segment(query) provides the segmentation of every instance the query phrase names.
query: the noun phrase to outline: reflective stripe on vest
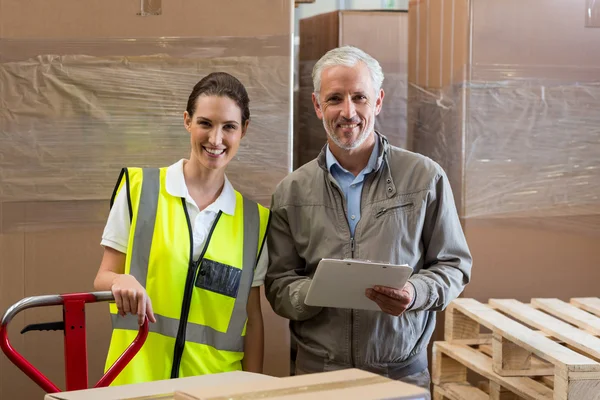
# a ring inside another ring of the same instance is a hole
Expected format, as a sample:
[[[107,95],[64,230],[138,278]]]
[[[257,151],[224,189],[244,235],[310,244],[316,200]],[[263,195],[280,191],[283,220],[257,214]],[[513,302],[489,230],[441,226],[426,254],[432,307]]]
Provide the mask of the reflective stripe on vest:
[[[260,218],[257,204],[244,197],[243,210],[244,223],[243,262],[241,280],[227,332],[220,332],[208,326],[187,322],[185,341],[212,346],[217,350],[243,352],[244,337],[242,335],[246,322],[246,308],[252,281],[254,267],[256,263],[256,258],[260,233]],[[130,274],[145,287],[147,278],[150,253],[158,204],[158,200],[160,188],[160,173],[159,169],[144,168],[142,184],[135,230],[135,239],[133,243],[131,258]],[[180,320],[168,317],[155,313],[157,322],[150,325],[150,331],[170,337],[177,338]],[[117,314],[111,314],[113,329],[139,330],[139,326],[135,315],[127,315],[123,318]],[[208,239],[205,245],[205,250],[209,243]]]

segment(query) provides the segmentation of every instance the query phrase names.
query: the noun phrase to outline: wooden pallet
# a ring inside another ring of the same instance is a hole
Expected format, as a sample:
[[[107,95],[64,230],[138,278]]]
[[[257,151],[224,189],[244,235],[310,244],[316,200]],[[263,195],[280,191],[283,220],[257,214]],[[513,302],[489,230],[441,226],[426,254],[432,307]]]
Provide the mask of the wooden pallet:
[[[482,304],[474,299],[456,299],[446,310],[445,341],[434,343],[432,375],[434,386],[434,400],[467,400],[476,399],[511,400],[515,399],[574,400],[600,400],[600,337],[600,298],[573,298],[570,304],[557,299],[533,299],[530,305],[514,300],[490,300],[489,304]],[[477,387],[472,385],[467,380],[467,370],[475,372],[489,383]]]

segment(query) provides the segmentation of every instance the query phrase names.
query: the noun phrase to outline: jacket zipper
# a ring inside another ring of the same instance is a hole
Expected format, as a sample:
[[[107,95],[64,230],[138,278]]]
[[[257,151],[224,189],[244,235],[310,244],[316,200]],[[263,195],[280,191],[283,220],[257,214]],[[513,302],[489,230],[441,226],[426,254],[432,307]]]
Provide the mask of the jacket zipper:
[[[346,221],[350,235],[351,258],[354,258],[355,244],[355,240],[350,229],[350,225],[347,219],[347,212],[346,207],[344,203],[344,198],[343,193],[336,182],[331,182],[336,189],[340,195],[342,199],[342,207],[344,215],[344,220]],[[354,329],[354,310],[350,310],[351,333],[350,338],[350,362],[352,367],[356,366],[355,365],[353,349]]]
[[[350,225],[347,220],[347,210],[343,200],[344,198],[343,194],[341,190],[335,182],[331,182],[340,195],[342,199],[342,207],[344,215],[344,220],[345,220],[348,227],[348,230],[350,234],[351,258],[352,257],[353,259],[354,255],[354,238],[350,229]]]
[[[389,211],[400,208],[404,208],[409,207],[413,205],[412,201],[411,203],[409,203],[398,205],[392,207],[384,208],[380,209],[376,214],[375,217],[378,218],[383,215]]]
[[[180,366],[185,345],[186,335],[186,330],[191,304],[191,300],[193,293],[195,279],[197,276],[198,269],[202,261],[208,247],[212,235],[221,215],[221,211],[218,213],[207,237],[201,254],[197,261],[193,261],[193,234],[190,220],[184,197],[182,201],[190,238],[190,251],[188,271],[185,285],[184,294],[180,319],[175,345],[171,375],[171,379],[178,378]]]

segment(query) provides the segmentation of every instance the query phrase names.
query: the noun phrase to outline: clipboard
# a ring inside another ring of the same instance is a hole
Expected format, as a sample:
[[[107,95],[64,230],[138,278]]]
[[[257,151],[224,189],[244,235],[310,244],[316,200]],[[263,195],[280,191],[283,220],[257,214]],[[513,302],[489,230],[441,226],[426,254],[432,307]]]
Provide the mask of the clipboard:
[[[399,265],[351,259],[322,259],[319,263],[308,290],[305,301],[306,305],[313,306],[381,311],[378,305],[373,301],[366,297],[365,292],[367,288],[371,288],[376,285],[398,288],[402,288],[414,271],[409,265]]]

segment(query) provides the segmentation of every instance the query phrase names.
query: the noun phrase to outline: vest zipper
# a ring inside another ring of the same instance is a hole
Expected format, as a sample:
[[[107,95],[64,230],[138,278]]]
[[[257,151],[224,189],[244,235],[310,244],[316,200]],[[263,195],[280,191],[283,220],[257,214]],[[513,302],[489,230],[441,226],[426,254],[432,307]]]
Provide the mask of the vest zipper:
[[[197,276],[198,268],[202,261],[208,247],[212,235],[221,215],[221,211],[218,213],[207,237],[201,255],[197,261],[193,261],[193,234],[190,220],[184,197],[182,201],[190,238],[190,251],[188,271],[185,284],[184,293],[179,325],[174,350],[173,361],[171,375],[171,379],[178,378],[181,361],[185,345],[186,337],[186,330],[194,287],[194,283]]]

